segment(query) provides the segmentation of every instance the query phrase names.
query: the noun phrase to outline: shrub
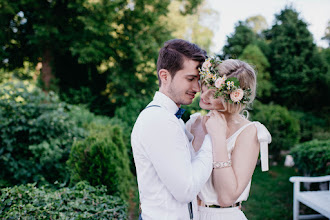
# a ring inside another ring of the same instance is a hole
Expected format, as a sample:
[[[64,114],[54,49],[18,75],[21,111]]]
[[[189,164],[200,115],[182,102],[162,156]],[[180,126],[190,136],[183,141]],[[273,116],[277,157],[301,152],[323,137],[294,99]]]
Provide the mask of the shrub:
[[[291,153],[294,159],[295,165],[298,169],[298,171],[302,174],[300,175],[315,176],[330,175],[330,140],[311,140],[313,141],[306,142],[298,145],[291,150]]]
[[[304,142],[309,141],[315,139],[326,139],[330,136],[329,129],[329,128],[325,119],[308,112],[292,111],[292,116],[299,120],[301,132],[301,137],[299,142]]]
[[[56,190],[43,187],[39,188],[35,187],[36,184],[31,184],[16,186],[9,188],[5,188],[1,189],[0,201],[0,218],[3,219],[127,219],[127,205],[124,201],[117,197],[106,195],[106,187],[92,187],[86,182],[79,182],[72,188],[61,188]]]
[[[76,126],[74,121],[70,120],[67,110],[67,105],[60,102],[58,98],[54,93],[50,92],[46,94],[39,89],[31,87],[31,85],[20,82],[18,83],[8,83],[0,85],[0,168],[0,179],[6,180],[7,184],[15,184],[31,182],[48,182],[53,183],[55,180],[64,181],[68,178],[65,161],[68,159],[70,148],[75,138],[79,138],[84,135],[84,131]]]
[[[126,199],[128,198],[128,193],[132,176],[129,169],[129,160],[126,147],[123,141],[123,138],[121,130],[119,126],[109,124],[105,125],[96,123],[91,123],[89,126],[89,135],[85,140],[78,141],[73,144],[68,162],[72,175],[70,180],[74,183],[82,180],[86,180],[93,185],[107,185],[108,193],[112,195],[116,195]]]
[[[287,150],[294,146],[298,142],[299,138],[299,124],[298,120],[291,116],[288,110],[284,107],[277,105],[264,105],[258,102],[255,102],[254,109],[251,113],[251,119],[259,122],[265,125],[271,134],[272,138],[272,142],[269,146],[269,151],[271,155],[273,155],[275,160],[280,160],[280,150]]]

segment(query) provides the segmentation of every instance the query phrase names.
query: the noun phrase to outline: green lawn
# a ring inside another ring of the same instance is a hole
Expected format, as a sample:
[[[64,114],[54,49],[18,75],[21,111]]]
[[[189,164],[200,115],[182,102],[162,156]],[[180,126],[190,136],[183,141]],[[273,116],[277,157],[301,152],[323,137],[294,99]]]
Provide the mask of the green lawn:
[[[293,184],[289,181],[289,177],[297,175],[293,168],[289,168],[282,166],[272,166],[268,172],[262,172],[260,168],[261,167],[257,167],[253,175],[252,180],[252,184],[249,197],[247,201],[243,203],[243,210],[247,218],[253,220],[285,220],[293,218],[293,212],[292,208],[293,202]]]

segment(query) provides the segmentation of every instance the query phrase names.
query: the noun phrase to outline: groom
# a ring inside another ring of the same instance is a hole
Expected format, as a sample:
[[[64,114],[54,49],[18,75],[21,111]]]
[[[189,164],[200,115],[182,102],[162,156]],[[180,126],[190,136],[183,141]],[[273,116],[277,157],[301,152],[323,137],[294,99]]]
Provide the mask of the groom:
[[[193,137],[185,128],[184,122],[180,118],[183,112],[179,107],[182,105],[187,105],[192,103],[196,93],[200,91],[198,68],[205,59],[206,53],[196,45],[180,39],[174,39],[166,42],[159,52],[157,64],[157,70],[159,82],[159,91],[156,92],[152,102],[141,112],[135,123],[131,136],[131,141],[137,176],[142,213],[140,217],[144,220],[183,220],[196,218],[197,212],[197,208],[191,208],[191,201],[196,206],[196,197],[199,192],[210,176],[212,169],[212,153],[211,144],[207,144],[210,140],[207,135],[198,154],[191,154],[190,147]]]

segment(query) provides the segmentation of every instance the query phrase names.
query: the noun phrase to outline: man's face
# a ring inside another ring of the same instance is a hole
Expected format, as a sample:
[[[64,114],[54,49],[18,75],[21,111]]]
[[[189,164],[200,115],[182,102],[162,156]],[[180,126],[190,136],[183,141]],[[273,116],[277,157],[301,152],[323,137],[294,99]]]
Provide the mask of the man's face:
[[[169,84],[166,88],[166,95],[168,95],[178,106],[183,105],[187,105],[191,104],[194,98],[196,93],[200,91],[199,80],[199,73],[197,67],[198,69],[199,62],[191,60],[186,59],[183,65],[183,69],[178,71],[173,79],[172,77]]]

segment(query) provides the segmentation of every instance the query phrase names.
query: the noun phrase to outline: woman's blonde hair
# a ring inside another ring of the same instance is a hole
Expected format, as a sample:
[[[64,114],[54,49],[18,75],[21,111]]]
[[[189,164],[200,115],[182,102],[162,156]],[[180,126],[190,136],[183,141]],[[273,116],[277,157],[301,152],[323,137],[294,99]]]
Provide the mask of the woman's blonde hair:
[[[256,74],[254,69],[247,63],[243,61],[236,59],[230,59],[222,61],[217,67],[217,70],[220,75],[221,76],[225,75],[228,77],[226,78],[235,77],[239,80],[240,87],[244,90],[250,88],[251,90],[250,100],[249,103],[245,104],[237,104],[225,102],[223,98],[221,98],[224,108],[225,109],[221,111],[227,111],[230,113],[239,113],[243,111],[245,109],[252,103],[255,98],[256,92]]]

